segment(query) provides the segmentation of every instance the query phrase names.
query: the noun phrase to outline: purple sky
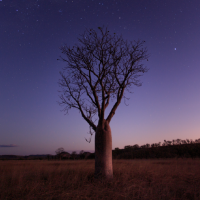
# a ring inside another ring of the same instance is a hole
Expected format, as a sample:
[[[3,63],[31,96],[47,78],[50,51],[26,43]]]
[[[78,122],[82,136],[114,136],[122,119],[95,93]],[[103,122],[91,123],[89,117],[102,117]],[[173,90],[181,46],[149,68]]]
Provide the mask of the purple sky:
[[[71,45],[77,42],[77,37],[87,28],[95,28],[105,25],[111,32],[115,32],[130,41],[140,39],[145,40],[150,56],[148,62],[144,63],[150,69],[141,79],[143,83],[142,87],[132,87],[133,94],[125,93],[131,99],[126,102],[127,106],[122,101],[110,123],[113,140],[113,149],[117,147],[122,148],[127,145],[152,143],[175,139],[200,139],[200,34],[200,0],[164,0],[160,1],[152,0],[72,0],[31,0],[27,1],[19,0],[1,0],[0,5],[0,154],[28,155],[33,154],[54,154],[57,148],[62,147],[67,151],[94,150],[94,135],[91,143],[87,143],[83,137],[89,138],[89,126],[77,109],[70,109],[68,115],[64,115],[56,101],[59,101],[58,92],[59,88],[57,83],[64,63],[56,60],[61,54],[59,47],[65,43]],[[106,110],[106,118],[114,102],[114,100]]]

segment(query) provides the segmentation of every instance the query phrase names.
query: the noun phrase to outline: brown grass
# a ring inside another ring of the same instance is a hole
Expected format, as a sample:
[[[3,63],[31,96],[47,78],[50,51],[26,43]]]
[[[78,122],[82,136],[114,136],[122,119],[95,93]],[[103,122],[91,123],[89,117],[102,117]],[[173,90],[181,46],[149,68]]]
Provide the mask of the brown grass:
[[[0,161],[0,199],[50,199],[55,200],[60,199],[64,199],[68,200],[73,199],[115,199],[113,200],[122,199],[142,199],[140,200],[160,199],[164,200],[187,199],[191,200],[196,199],[200,200],[200,160],[184,159],[172,159],[168,160],[113,160],[114,177],[112,181],[100,180],[96,180],[94,177],[94,160],[84,161]]]

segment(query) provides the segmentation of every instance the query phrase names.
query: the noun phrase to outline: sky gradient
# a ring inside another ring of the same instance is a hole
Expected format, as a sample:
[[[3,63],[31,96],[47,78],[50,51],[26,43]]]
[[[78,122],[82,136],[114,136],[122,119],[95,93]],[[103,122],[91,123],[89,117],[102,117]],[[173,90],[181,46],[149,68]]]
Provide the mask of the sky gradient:
[[[126,101],[127,107],[122,101],[110,123],[113,142],[113,149],[117,147],[122,148],[127,145],[152,143],[175,139],[200,139],[200,32],[200,0],[138,0],[134,1],[130,0],[51,0],[47,1],[43,0],[1,0],[0,5],[0,155],[5,154],[23,155],[36,154],[54,154],[57,148],[62,147],[67,151],[94,151],[94,134],[91,143],[87,143],[84,138],[89,138],[89,125],[81,116],[78,110],[72,108],[66,116],[58,104],[59,98],[58,88],[59,73],[66,64],[57,60],[61,54],[60,47],[65,43],[71,46],[78,42],[77,37],[87,28],[96,29],[100,26],[107,26],[110,31],[122,36],[126,40],[131,41],[139,39],[146,41],[146,46],[150,55],[149,61],[143,63],[150,70],[139,79],[144,83],[141,87],[132,87],[133,94],[125,93],[130,100]],[[113,101],[106,110],[105,117],[109,114]]]

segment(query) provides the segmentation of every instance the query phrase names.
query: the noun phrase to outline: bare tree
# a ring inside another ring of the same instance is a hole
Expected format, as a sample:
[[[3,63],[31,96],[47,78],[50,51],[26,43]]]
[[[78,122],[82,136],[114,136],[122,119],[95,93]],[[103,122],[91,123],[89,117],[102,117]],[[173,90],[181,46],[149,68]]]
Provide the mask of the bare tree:
[[[62,52],[65,56],[60,58],[66,63],[66,67],[64,67],[62,72],[60,72],[61,78],[59,81],[59,85],[61,88],[60,105],[64,106],[64,110],[67,114],[69,109],[74,108],[78,109],[84,119],[95,132],[95,176],[104,176],[107,178],[113,178],[112,157],[112,140],[110,124],[112,118],[121,102],[122,98],[126,99],[125,95],[125,88],[128,92],[132,84],[136,86],[142,86],[138,78],[144,73],[148,71],[140,62],[144,60],[148,60],[147,50],[144,46],[144,41],[127,42],[120,36],[110,33],[107,28],[103,28],[99,27],[97,31],[92,29],[88,30],[88,28],[78,39],[79,43],[72,47],[64,45],[60,48]],[[110,100],[116,99],[115,103],[112,108],[106,119],[105,117],[105,109],[108,107]],[[92,118],[98,113],[98,123],[96,126]]]
[[[62,148],[59,148],[55,151],[56,155],[61,154],[59,153],[65,152],[64,148],[60,147]]]

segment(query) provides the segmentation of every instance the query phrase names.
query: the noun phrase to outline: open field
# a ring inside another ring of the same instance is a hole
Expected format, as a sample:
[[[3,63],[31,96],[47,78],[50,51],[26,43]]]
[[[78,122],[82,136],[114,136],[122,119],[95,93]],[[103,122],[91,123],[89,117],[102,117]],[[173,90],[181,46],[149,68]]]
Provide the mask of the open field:
[[[93,175],[94,173],[94,160],[56,161],[0,161],[0,199],[50,199],[55,200],[60,199],[64,199],[68,200],[73,199],[131,199],[157,199],[167,200],[176,199],[187,199],[191,200],[196,199],[200,200],[200,159],[180,159],[158,160],[113,160],[114,177],[112,181],[100,180],[96,180]]]

